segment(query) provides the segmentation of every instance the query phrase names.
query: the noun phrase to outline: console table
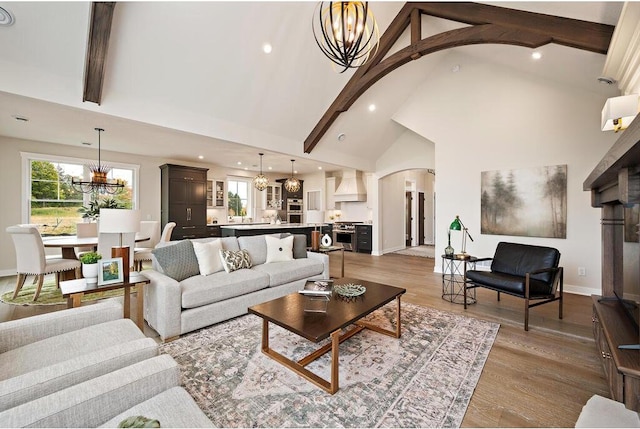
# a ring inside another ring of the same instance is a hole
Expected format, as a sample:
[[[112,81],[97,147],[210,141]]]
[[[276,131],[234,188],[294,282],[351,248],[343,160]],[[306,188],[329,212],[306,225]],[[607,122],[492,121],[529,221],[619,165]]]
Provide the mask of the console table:
[[[106,285],[99,285],[96,283],[87,283],[85,278],[60,282],[60,287],[63,297],[67,299],[68,308],[79,307],[83,296],[86,293],[102,292],[115,289],[124,289],[124,297],[123,314],[124,318],[131,318],[131,304],[130,291],[133,286],[137,286],[136,308],[137,312],[136,323],[140,330],[144,332],[144,285],[151,283],[148,278],[133,271],[130,275],[129,280],[121,283],[110,284]]]
[[[464,291],[467,269],[475,269],[478,258],[473,256],[460,257],[453,255],[442,255],[442,299],[457,304],[464,304]],[[467,291],[467,300],[466,304],[472,304],[476,303],[476,290]]]
[[[591,205],[601,209],[602,217],[601,231],[602,237],[602,297],[612,300],[616,295],[623,296],[624,270],[638,270],[638,264],[623,264],[624,258],[623,232],[624,226],[624,208],[640,203],[640,114],[621,135],[583,183],[583,189],[591,192]],[[618,344],[639,344],[640,335],[615,301],[599,302],[600,296],[595,296],[593,307],[593,329],[606,377],[609,383],[612,398],[625,404],[628,409],[640,411],[640,350],[618,350]]]

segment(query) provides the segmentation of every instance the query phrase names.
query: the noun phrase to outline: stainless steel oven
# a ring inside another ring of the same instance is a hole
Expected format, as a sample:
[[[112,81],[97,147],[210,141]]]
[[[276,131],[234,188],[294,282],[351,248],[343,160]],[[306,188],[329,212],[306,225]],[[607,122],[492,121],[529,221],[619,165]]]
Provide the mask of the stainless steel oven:
[[[333,240],[334,244],[338,244],[343,246],[346,251],[354,251],[356,246],[356,242],[355,225],[350,223],[334,223],[333,228]]]
[[[303,214],[301,213],[294,213],[288,212],[287,215],[287,222],[290,223],[303,223]]]
[[[303,200],[301,199],[287,199],[287,213],[302,213],[303,211]]]

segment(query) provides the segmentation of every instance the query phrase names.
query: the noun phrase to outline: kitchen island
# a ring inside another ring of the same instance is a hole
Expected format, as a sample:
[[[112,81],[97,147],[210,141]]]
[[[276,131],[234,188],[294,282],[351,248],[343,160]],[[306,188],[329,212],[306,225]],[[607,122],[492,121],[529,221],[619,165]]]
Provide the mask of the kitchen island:
[[[305,234],[307,238],[307,244],[310,245],[311,241],[311,232],[318,226],[314,224],[304,224],[285,223],[281,224],[265,224],[253,225],[241,224],[235,225],[229,224],[220,226],[222,237],[236,236],[235,237],[278,233]]]

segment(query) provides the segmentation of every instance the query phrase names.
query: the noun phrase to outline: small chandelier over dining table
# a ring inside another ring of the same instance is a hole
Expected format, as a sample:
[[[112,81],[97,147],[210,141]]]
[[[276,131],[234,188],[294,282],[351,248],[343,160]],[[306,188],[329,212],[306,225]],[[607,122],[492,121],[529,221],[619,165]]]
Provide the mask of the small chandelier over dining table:
[[[98,164],[90,164],[88,167],[91,173],[91,181],[83,181],[72,178],[72,187],[76,190],[83,193],[114,194],[124,187],[124,185],[121,181],[108,179],[107,175],[111,168],[111,167],[101,163],[101,133],[105,130],[101,128],[95,128],[98,133]]]
[[[285,189],[289,192],[295,192],[299,191],[301,186],[300,181],[296,178],[294,176],[294,161],[296,160],[291,159],[292,165],[292,173],[290,178],[286,179],[285,183],[284,184]]]
[[[342,73],[350,68],[356,68],[364,64],[371,54],[375,55],[380,37],[376,20],[368,6],[368,2],[352,1],[342,1],[338,2],[329,2],[327,7],[324,2],[318,2],[312,23],[312,28],[317,45],[321,50],[334,64],[334,70],[338,66],[343,67]]]

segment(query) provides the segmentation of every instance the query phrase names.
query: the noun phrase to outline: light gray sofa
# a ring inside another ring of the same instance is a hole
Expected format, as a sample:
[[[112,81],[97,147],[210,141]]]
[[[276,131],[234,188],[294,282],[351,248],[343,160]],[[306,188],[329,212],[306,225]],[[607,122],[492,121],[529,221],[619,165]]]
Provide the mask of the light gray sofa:
[[[159,420],[163,426],[208,427],[212,424],[199,409],[191,397],[180,387],[178,366],[170,356],[158,356],[158,345],[153,339],[145,337],[131,320],[122,318],[123,308],[118,299],[102,301],[96,304],[0,323],[0,427],[89,427],[103,425],[116,425],[126,417],[139,414]]]
[[[306,251],[306,237],[302,235],[294,235],[293,261],[267,263],[267,247],[265,235],[254,236],[194,239],[193,242],[208,242],[221,239],[222,249],[235,251],[246,250],[250,256],[252,267],[231,272],[221,271],[206,276],[197,275],[178,281],[164,274],[155,256],[153,258],[153,269],[142,272],[151,282],[145,289],[145,318],[150,326],[157,331],[163,341],[169,341],[183,334],[247,313],[248,307],[283,296],[302,289],[307,280],[329,279],[329,260],[328,255]],[[159,246],[171,246],[180,242],[175,241],[160,244]]]

